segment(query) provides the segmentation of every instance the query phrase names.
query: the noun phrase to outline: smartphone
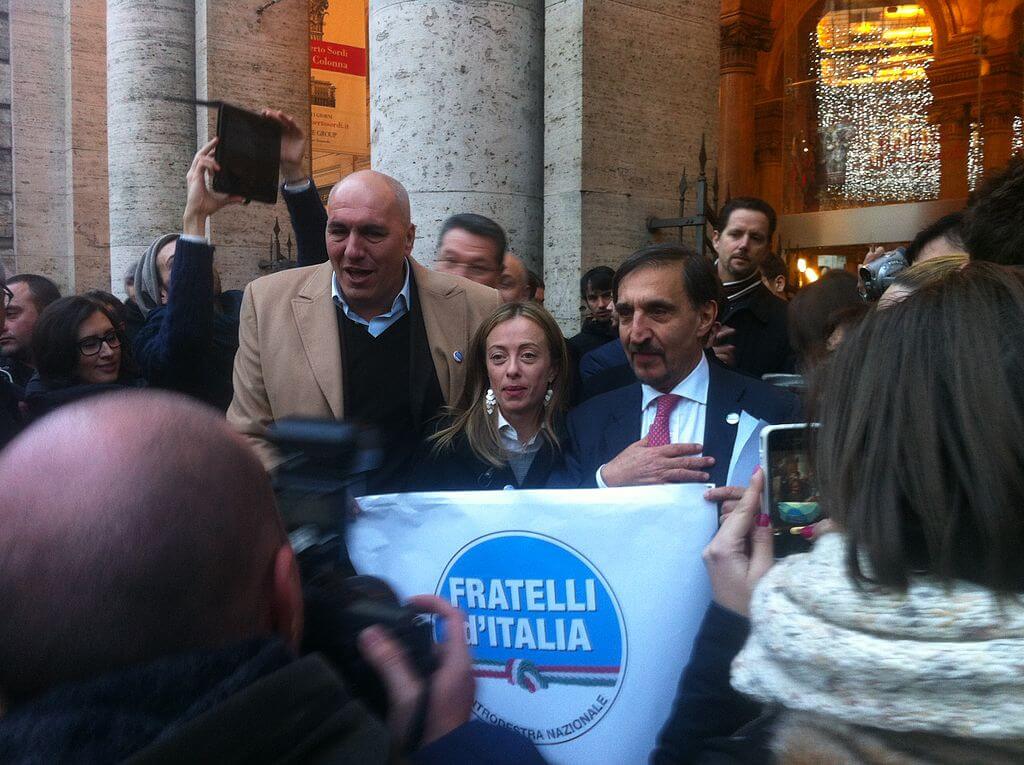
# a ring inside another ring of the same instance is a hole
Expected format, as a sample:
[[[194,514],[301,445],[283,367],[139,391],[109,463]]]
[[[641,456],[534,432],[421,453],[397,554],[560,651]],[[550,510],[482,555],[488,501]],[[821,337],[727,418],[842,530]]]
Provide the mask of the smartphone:
[[[275,121],[258,114],[224,103],[219,103],[217,133],[219,139],[215,152],[215,158],[221,168],[213,177],[212,186],[215,191],[274,205],[277,201],[280,155],[281,125]]]
[[[768,426],[761,431],[760,462],[765,477],[762,501],[764,512],[769,515],[772,527],[777,537],[777,556],[807,549],[809,543],[799,534],[802,529],[822,519],[815,474],[811,466],[809,437],[817,424],[796,423]]]

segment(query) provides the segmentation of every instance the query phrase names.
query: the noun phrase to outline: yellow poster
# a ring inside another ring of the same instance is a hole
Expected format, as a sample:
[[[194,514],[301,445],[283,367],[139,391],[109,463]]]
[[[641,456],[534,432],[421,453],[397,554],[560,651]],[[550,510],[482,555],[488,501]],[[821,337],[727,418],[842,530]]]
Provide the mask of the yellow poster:
[[[312,126],[311,140],[315,163],[323,168],[337,163],[342,175],[352,170],[343,166],[368,159],[369,149],[367,30],[366,0],[309,0],[311,26],[310,47],[311,78],[310,87]],[[340,155],[335,163],[329,155]]]

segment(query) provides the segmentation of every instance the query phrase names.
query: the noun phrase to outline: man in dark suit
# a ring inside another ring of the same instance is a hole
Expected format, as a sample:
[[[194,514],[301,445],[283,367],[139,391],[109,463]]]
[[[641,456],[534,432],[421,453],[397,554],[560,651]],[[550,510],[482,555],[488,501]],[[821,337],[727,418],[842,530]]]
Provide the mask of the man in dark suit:
[[[764,424],[797,421],[800,403],[792,395],[708,361],[703,345],[715,324],[723,294],[712,264],[680,245],[658,244],[642,249],[626,260],[616,274],[613,289],[619,320],[620,339],[639,382],[592,398],[569,413],[566,469],[553,478],[552,485],[563,487],[602,487],[680,482],[745,483],[757,459],[758,435]]]
[[[719,229],[714,232],[712,242],[718,256],[717,271],[727,298],[719,317],[722,327],[715,340],[716,353],[721,360],[740,371],[759,379],[765,373],[792,372],[794,362],[793,353],[788,340],[786,302],[775,296],[761,281],[760,265],[770,253],[770,243],[776,227],[776,213],[768,203],[754,197],[737,197],[726,203],[719,216]]]

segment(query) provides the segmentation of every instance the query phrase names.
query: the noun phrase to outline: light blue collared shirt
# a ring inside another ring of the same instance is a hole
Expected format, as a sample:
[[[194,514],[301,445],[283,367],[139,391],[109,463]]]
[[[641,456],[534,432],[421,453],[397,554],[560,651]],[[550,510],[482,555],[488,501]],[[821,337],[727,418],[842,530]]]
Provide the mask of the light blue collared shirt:
[[[334,303],[342,309],[346,317],[358,324],[365,326],[370,336],[375,338],[381,335],[391,326],[409,312],[411,305],[411,270],[407,260],[404,265],[405,275],[405,280],[403,288],[395,298],[389,312],[379,315],[368,321],[353,311],[342,293],[335,273],[332,270],[332,296]]]

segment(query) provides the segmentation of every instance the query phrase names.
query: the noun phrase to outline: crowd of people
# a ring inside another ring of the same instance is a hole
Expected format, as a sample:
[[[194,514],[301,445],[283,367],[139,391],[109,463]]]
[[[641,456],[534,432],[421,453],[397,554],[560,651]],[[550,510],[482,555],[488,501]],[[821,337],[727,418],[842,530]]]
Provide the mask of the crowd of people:
[[[267,429],[286,418],[357,421],[373,430],[383,460],[364,480],[365,492],[614,487],[687,482],[715,484],[704,496],[720,506],[721,528],[704,555],[715,593],[653,754],[653,762],[1014,762],[1024,757],[1016,673],[1020,663],[1024,476],[1024,270],[1024,160],[981,187],[966,209],[923,229],[899,257],[908,261],[877,301],[867,301],[858,275],[838,269],[797,290],[772,246],[777,220],[772,206],[754,197],[733,198],[720,210],[713,235],[714,262],[679,244],[651,244],[580,277],[581,329],[569,338],[543,306],[544,281],[511,251],[500,223],[477,213],[456,211],[443,223],[431,269],[414,259],[415,215],[401,181],[375,171],[357,171],[334,186],[325,205],[305,168],[306,136],[287,114],[264,110],[281,128],[281,178],[297,246],[298,267],[254,280],[241,292],[221,289],[207,219],[240,199],[212,191],[216,139],[199,149],[189,169],[181,231],[161,232],[125,277],[126,302],[100,290],[65,297],[41,274],[4,275],[0,327],[0,522],[0,578],[0,761],[385,761],[400,754],[418,762],[540,762],[534,746],[510,731],[470,721],[474,689],[461,630],[447,630],[431,677],[419,677],[395,637],[374,626],[359,635],[359,651],[383,680],[390,707],[382,720],[351,696],[338,670],[316,654],[303,656],[303,583],[269,481],[283,459]],[[812,458],[827,519],[809,530],[809,553],[774,560],[772,530],[761,504],[764,475],[734,475],[735,457],[765,424],[817,422]],[[445,600],[422,596],[414,607],[450,621],[462,618]],[[868,263],[894,254],[872,250]]]

